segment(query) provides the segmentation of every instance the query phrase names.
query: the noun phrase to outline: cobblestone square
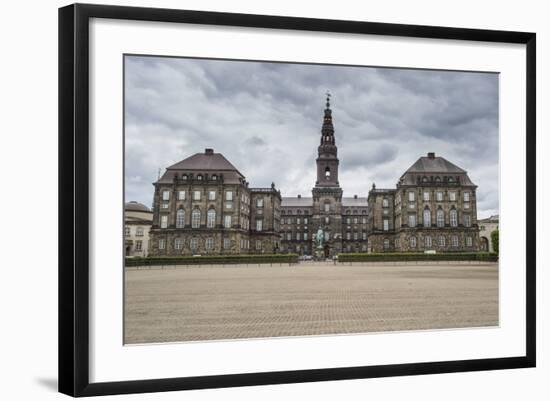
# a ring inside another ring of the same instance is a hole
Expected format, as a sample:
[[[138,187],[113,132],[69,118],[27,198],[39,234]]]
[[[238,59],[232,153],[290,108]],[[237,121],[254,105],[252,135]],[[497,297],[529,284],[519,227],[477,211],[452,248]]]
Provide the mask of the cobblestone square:
[[[498,264],[390,264],[336,265],[329,263],[303,263],[292,266],[232,266],[170,267],[163,269],[127,269],[125,281],[125,344],[158,342],[191,341],[374,332],[384,331],[498,326]]]

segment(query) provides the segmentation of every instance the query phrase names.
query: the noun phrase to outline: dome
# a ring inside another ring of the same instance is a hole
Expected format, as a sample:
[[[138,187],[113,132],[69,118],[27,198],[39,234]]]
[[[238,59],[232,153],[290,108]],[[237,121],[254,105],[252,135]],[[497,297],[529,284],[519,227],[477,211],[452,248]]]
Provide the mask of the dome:
[[[125,204],[125,210],[127,211],[146,212],[151,212],[151,210],[146,206],[142,204],[135,201],[130,201]]]

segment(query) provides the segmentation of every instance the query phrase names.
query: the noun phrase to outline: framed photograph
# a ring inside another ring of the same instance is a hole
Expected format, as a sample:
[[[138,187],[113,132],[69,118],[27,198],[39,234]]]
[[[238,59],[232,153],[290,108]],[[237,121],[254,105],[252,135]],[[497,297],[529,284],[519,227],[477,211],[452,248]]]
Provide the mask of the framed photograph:
[[[535,367],[535,33],[194,11],[78,4],[59,9],[59,391],[74,396],[86,396]]]

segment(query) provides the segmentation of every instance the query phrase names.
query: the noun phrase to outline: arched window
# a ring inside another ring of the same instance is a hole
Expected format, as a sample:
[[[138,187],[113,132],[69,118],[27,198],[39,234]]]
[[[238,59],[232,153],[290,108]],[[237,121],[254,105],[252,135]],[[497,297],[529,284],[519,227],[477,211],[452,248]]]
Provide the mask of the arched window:
[[[217,175],[215,174],[214,173],[211,177],[212,180],[215,181],[217,180]]]
[[[331,174],[330,169],[331,168],[327,166],[325,169],[325,175],[326,179],[329,179]]]
[[[458,225],[457,214],[457,210],[453,208],[453,209],[450,210],[450,224],[452,227],[456,227]]]
[[[215,227],[215,223],[216,213],[214,209],[209,209],[207,213],[207,227],[209,228],[213,228]]]
[[[427,207],[426,206],[423,212],[423,223],[424,227],[430,227],[431,225],[431,213],[429,208]]]
[[[185,213],[184,209],[178,209],[176,215],[176,228],[184,228],[185,222]]]
[[[444,218],[444,213],[442,209],[440,208],[439,208],[436,213],[436,219],[437,227],[444,227],[445,223]]]
[[[201,213],[199,209],[194,209],[192,212],[192,228],[199,228],[200,226],[200,221]]]

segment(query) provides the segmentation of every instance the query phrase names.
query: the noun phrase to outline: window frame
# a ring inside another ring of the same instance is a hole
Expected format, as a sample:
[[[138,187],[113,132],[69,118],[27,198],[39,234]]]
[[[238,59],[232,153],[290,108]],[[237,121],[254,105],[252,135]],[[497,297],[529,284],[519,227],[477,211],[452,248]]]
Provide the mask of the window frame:
[[[181,208],[176,211],[176,228],[179,229],[184,228],[185,226],[185,210],[182,208]]]
[[[207,211],[207,222],[206,224],[207,228],[215,228],[216,222],[216,210],[213,208],[209,208]]]
[[[195,229],[200,228],[201,220],[201,213],[200,209],[196,208],[192,210],[191,217],[191,228]]]

